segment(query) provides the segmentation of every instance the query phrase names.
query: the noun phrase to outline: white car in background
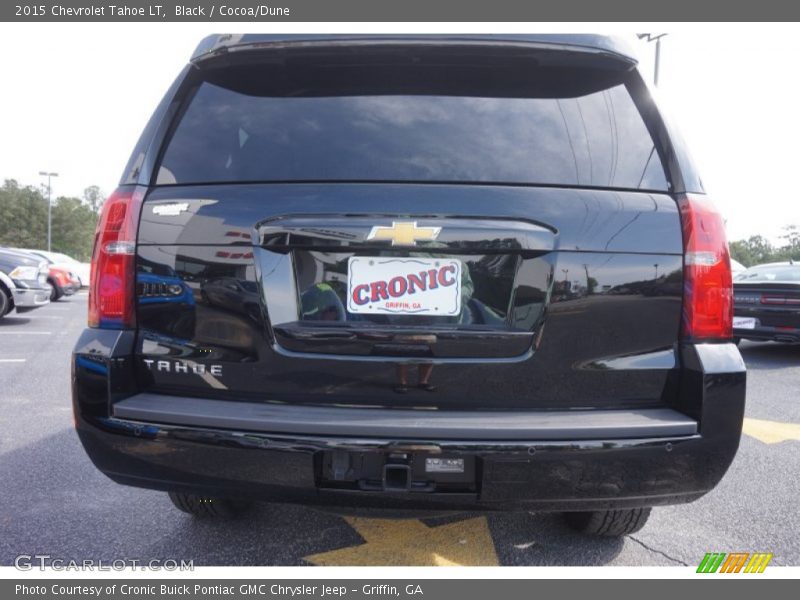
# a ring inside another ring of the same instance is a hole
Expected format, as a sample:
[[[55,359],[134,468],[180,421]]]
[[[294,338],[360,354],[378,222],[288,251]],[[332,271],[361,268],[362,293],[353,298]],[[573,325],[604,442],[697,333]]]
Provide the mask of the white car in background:
[[[744,265],[737,261],[733,259],[730,260],[732,273],[735,277],[736,274],[742,273],[748,269]]]
[[[54,266],[66,269],[73,272],[77,276],[81,283],[81,287],[85,287],[89,285],[90,281],[90,277],[91,267],[90,263],[81,262],[69,256],[62,253],[52,252],[41,250],[26,249],[25,252],[35,254],[42,257]]]

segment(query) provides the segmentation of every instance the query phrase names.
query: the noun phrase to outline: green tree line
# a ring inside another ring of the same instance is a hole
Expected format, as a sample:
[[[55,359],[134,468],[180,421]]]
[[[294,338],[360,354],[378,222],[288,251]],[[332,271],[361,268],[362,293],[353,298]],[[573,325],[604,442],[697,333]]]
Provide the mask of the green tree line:
[[[800,228],[796,225],[788,225],[783,228],[783,233],[779,238],[783,241],[777,245],[772,244],[769,240],[760,235],[752,236],[744,240],[738,240],[730,243],[731,257],[747,267],[755,265],[773,262],[782,262],[791,260],[800,261]]]
[[[0,192],[0,246],[39,249],[47,249],[47,203],[46,192],[31,186],[21,186],[16,180],[5,180]],[[88,261],[91,257],[94,232],[100,208],[105,198],[97,186],[91,186],[85,190],[82,198],[61,196],[54,199],[52,209],[52,232],[51,247],[53,251],[69,255],[80,261]]]

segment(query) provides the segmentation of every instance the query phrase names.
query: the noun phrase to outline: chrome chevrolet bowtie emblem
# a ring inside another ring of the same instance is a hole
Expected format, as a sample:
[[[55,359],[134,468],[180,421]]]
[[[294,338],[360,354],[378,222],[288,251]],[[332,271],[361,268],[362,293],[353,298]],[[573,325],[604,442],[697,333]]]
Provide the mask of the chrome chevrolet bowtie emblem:
[[[373,226],[366,240],[391,241],[392,246],[397,246],[401,245],[410,246],[415,246],[417,241],[432,241],[436,239],[441,231],[441,227],[419,227],[416,222],[393,222],[391,227],[387,226]]]

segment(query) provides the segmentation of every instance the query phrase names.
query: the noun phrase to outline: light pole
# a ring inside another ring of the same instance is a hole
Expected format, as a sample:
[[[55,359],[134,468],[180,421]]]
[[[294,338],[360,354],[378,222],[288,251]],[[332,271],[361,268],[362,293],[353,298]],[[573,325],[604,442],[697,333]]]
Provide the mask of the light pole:
[[[587,294],[591,294],[592,292],[590,284],[590,278],[588,268],[588,264],[584,262],[583,266],[585,271],[586,279],[586,284]]]
[[[644,39],[648,42],[656,41],[655,50],[654,82],[655,87],[658,86],[660,62],[660,50],[661,38],[667,35],[666,33],[659,34],[643,33],[636,36],[640,39]]]
[[[48,212],[47,235],[47,251],[51,252],[51,225],[52,221],[51,216],[51,210],[52,206],[51,201],[51,177],[58,177],[58,173],[54,172],[40,171],[39,175],[47,178],[47,190]]]

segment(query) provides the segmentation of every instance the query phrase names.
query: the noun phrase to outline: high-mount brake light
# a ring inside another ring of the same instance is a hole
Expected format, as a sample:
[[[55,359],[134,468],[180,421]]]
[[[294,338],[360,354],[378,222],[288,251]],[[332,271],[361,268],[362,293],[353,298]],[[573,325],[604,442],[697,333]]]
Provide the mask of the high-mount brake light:
[[[684,245],[684,280],[682,338],[689,341],[728,341],[732,339],[733,300],[730,261],[723,220],[711,201],[706,196],[689,194],[679,199]]]
[[[132,328],[135,324],[135,263],[136,233],[145,189],[141,187],[118,188],[105,202],[97,225],[91,267],[91,281],[89,295],[89,312],[88,323],[90,327],[117,329]]]

